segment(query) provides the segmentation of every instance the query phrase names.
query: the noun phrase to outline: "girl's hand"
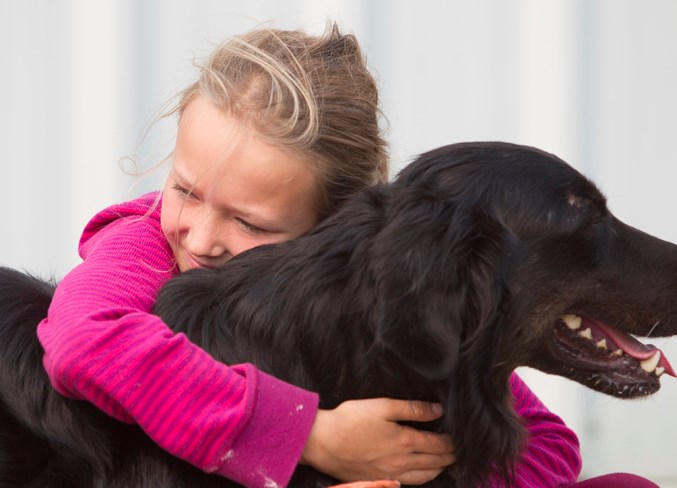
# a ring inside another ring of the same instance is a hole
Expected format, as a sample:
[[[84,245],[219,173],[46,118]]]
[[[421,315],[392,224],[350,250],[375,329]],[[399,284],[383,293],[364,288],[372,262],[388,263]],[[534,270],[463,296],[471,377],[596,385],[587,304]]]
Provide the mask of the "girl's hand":
[[[442,416],[441,406],[429,403],[381,398],[346,401],[333,410],[319,410],[301,458],[301,463],[309,465],[342,481],[377,480],[390,479],[399,481],[404,484],[421,484],[433,479],[455,460],[453,446],[448,436],[419,430],[398,424],[397,421],[425,422],[434,420]]]

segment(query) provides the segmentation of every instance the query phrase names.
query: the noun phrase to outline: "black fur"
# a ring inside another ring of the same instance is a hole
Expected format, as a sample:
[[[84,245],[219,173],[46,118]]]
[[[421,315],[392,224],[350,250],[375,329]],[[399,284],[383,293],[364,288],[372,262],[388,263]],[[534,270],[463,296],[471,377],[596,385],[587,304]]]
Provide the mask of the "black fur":
[[[457,448],[458,463],[426,487],[475,486],[498,468],[498,474],[508,475],[523,443],[524,431],[511,405],[508,377],[516,367],[525,365],[570,378],[609,394],[627,398],[650,394],[661,387],[657,376],[643,372],[630,356],[614,357],[568,332],[559,317],[569,313],[591,317],[636,335],[667,336],[677,334],[677,247],[629,227],[612,216],[595,186],[567,164],[537,149],[501,143],[466,143],[439,148],[424,155],[404,170],[394,183],[364,191],[309,234],[288,243],[258,248],[239,255],[219,271],[197,270],[182,274],[163,288],[155,310],[164,320],[225,363],[252,362],[273,375],[320,393],[322,406],[328,409],[347,399],[384,396],[441,401],[447,415],[435,428],[450,433]],[[232,486],[229,482],[202,473],[162,452],[134,427],[115,422],[83,402],[70,401],[53,392],[41,365],[41,351],[34,328],[45,315],[54,286],[10,269],[0,269],[0,486],[71,487]],[[301,467],[292,484],[299,487],[326,486],[331,480]]]

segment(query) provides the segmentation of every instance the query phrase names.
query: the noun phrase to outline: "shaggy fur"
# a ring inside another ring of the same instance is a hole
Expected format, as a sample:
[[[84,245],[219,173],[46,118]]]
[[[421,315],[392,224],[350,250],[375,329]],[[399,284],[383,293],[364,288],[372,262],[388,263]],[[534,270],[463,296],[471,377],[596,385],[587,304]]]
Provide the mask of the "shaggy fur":
[[[155,312],[224,363],[252,362],[275,376],[320,393],[322,407],[330,408],[347,399],[383,396],[432,400],[443,403],[447,416],[432,428],[452,434],[459,462],[426,487],[474,486],[492,474],[492,466],[506,476],[519,452],[525,432],[512,407],[507,378],[516,367],[525,365],[570,378],[599,391],[625,398],[651,394],[660,388],[658,376],[640,369],[637,350],[647,352],[622,331],[638,335],[669,336],[677,332],[677,247],[631,228],[613,217],[596,187],[566,163],[540,150],[502,143],[469,143],[437,148],[416,160],[390,185],[371,188],[349,201],[342,210],[306,235],[288,243],[258,248],[239,255],[220,270],[192,270],[171,281],[161,292]],[[232,486],[229,482],[204,474],[162,452],[135,427],[117,423],[86,404],[61,397],[52,390],[41,364],[41,351],[34,329],[46,313],[54,285],[7,268],[0,270],[0,486],[71,487]],[[574,314],[631,351],[621,356],[600,348],[565,325],[562,316]],[[327,486],[331,481],[307,468],[299,468],[292,484],[299,487]]]

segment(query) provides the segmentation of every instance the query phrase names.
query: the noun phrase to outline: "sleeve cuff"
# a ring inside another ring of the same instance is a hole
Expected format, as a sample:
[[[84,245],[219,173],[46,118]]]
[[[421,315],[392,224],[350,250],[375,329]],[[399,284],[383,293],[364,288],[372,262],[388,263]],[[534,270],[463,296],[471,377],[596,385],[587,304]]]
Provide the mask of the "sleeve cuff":
[[[245,368],[243,372],[248,381],[247,416],[246,422],[230,449],[223,455],[223,462],[216,472],[247,487],[286,486],[298,464],[317,412],[319,400],[318,395],[279,380],[258,370],[253,365],[240,365],[234,368]]]

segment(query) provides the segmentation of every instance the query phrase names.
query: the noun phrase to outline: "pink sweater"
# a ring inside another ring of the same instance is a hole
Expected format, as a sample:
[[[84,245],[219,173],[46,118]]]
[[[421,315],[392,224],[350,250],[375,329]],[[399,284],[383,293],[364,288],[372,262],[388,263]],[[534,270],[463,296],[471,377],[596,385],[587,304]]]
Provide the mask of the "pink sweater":
[[[65,396],[87,400],[118,420],[138,424],[162,448],[207,472],[214,472],[250,487],[285,486],[297,464],[309,433],[318,405],[317,395],[280,381],[247,364],[227,366],[217,362],[181,334],[175,334],[157,317],[150,313],[158,291],[167,280],[176,274],[172,252],[160,228],[160,206],[152,206],[158,194],[149,194],[136,200],[113,206],[97,214],[87,225],[81,239],[79,249],[83,262],[66,276],[58,286],[47,317],[38,327],[38,336],[45,350],[44,365],[55,388]],[[529,445],[517,470],[518,486],[557,486],[575,481],[581,466],[577,439],[558,417],[548,411],[516,375],[511,382],[518,412],[524,417],[531,436]]]

